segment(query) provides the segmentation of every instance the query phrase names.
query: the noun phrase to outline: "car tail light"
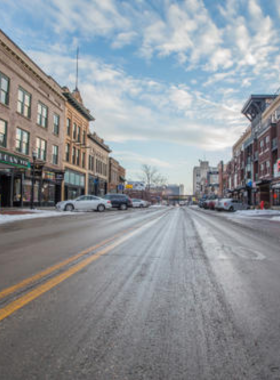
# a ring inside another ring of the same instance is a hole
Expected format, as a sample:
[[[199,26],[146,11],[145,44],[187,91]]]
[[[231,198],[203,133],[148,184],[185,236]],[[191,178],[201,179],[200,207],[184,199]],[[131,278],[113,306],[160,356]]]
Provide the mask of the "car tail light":
[[[109,200],[106,202],[109,204],[111,204],[111,201]]]
[[[224,206],[227,206],[229,204],[226,202],[225,201]]]

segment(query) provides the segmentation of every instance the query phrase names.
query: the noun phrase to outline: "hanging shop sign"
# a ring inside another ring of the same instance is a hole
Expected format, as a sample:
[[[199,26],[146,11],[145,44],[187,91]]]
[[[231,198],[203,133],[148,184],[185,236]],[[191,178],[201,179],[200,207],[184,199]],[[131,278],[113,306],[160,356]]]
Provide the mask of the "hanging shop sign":
[[[56,172],[55,175],[55,180],[58,182],[62,182],[64,179],[64,172]]]
[[[48,171],[44,171],[42,175],[42,177],[43,179],[52,180],[54,181],[55,179],[55,173],[53,172]]]
[[[14,166],[18,168],[23,168],[27,169],[30,168],[30,161],[26,159],[16,155],[11,154],[6,152],[0,151],[0,163],[4,163],[5,164]]]

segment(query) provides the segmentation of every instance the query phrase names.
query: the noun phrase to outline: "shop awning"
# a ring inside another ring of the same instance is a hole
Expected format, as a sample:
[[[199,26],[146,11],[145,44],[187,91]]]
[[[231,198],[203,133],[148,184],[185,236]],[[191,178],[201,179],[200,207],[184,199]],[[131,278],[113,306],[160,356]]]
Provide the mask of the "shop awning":
[[[125,182],[127,180],[122,176],[119,177],[120,181]]]
[[[273,184],[272,189],[280,189],[280,183],[278,183],[274,185]]]

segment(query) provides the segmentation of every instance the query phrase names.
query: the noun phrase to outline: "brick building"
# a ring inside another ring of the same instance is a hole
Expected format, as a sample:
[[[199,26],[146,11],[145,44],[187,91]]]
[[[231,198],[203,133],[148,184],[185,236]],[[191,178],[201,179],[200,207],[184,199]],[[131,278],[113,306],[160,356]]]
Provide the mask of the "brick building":
[[[262,200],[271,206],[280,206],[280,105],[280,96],[272,95],[251,95],[243,107],[242,112],[250,122],[249,126],[241,137],[233,147],[233,157],[228,163],[226,169],[223,170],[223,174],[220,179],[224,177],[228,193],[232,193],[234,197],[238,198],[251,205],[259,205]]]
[[[29,205],[31,201],[32,178],[34,181],[34,201],[36,205],[53,205],[61,199],[62,187],[61,182],[63,165],[62,160],[63,153],[65,100],[60,87],[52,78],[47,75],[13,42],[0,30],[0,193],[2,206],[18,206]],[[35,170],[33,179],[31,167],[35,161]]]
[[[89,129],[89,122],[95,119],[85,107],[78,89],[76,89],[71,93],[67,87],[63,87],[63,94],[66,100],[65,132],[64,149],[64,154],[63,167],[65,171],[64,180],[64,199],[73,199],[81,195],[88,193],[88,149],[87,149]]]
[[[103,139],[99,137],[96,133],[89,133],[88,138],[88,176],[88,194],[91,194],[101,196],[105,195],[108,191],[109,175],[109,155],[111,151],[108,145],[105,144]]]

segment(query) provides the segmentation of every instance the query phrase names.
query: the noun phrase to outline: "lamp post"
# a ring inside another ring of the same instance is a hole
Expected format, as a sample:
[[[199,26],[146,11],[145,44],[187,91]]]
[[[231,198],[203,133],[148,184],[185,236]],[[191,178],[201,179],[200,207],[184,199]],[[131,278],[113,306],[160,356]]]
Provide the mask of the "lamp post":
[[[31,176],[32,176],[31,180],[32,180],[31,192],[31,196],[30,209],[34,209],[34,190],[35,174],[35,164],[37,156],[37,155],[36,151],[32,151],[32,160],[33,158],[32,172]]]

